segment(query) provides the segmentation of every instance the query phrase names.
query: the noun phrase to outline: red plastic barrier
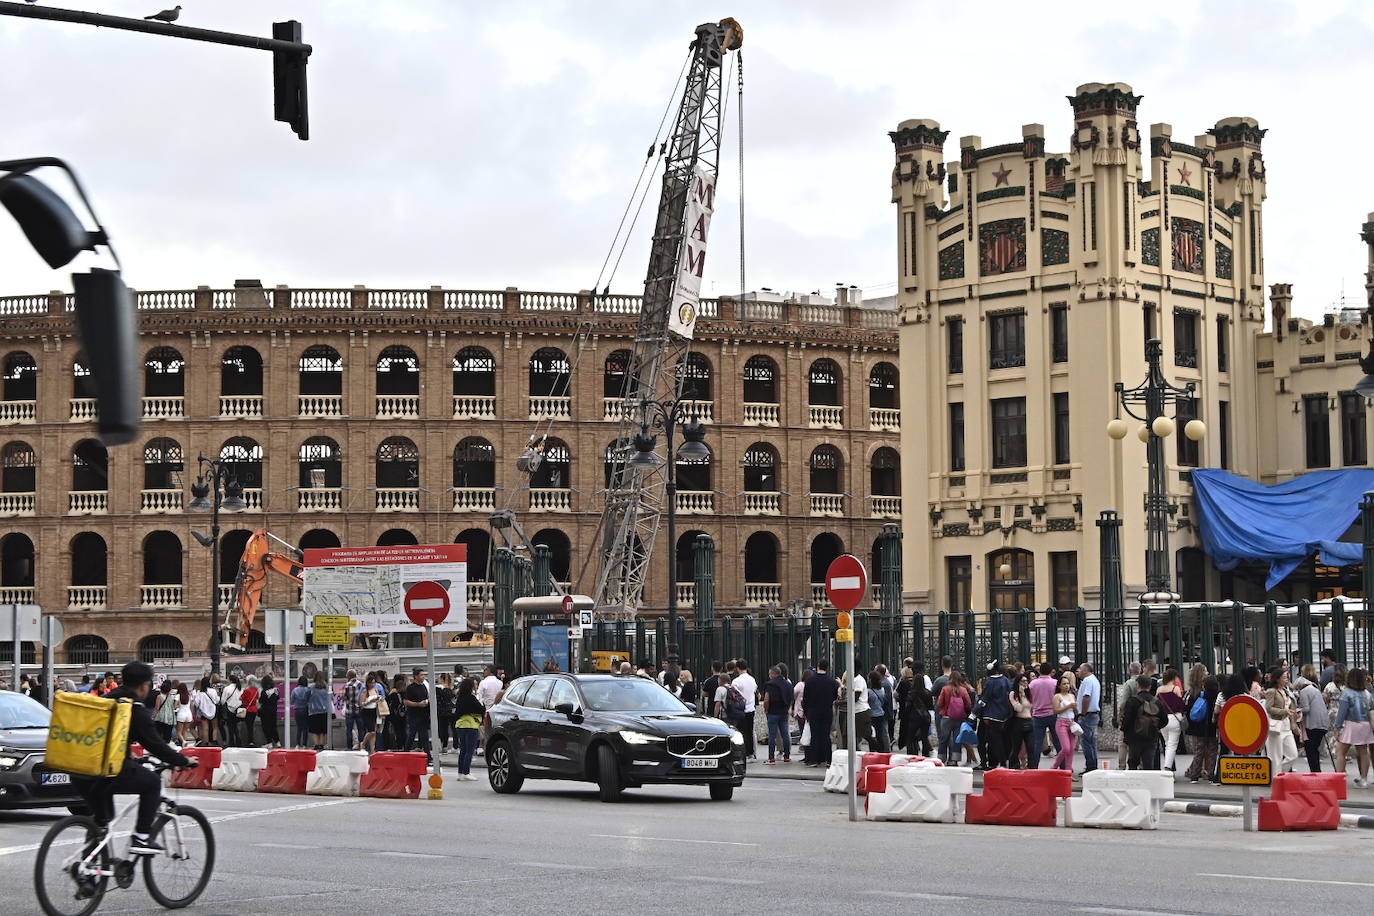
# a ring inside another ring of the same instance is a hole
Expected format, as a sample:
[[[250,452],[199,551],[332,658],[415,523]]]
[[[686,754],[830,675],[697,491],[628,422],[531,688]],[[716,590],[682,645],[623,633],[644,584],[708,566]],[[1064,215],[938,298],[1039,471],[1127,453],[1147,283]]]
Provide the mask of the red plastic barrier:
[[[185,789],[210,789],[214,772],[220,766],[222,751],[221,747],[186,747],[181,751],[185,756],[197,761],[199,765],[195,769],[172,770],[171,787]]]
[[[994,824],[1018,826],[1056,826],[1057,806],[1056,799],[1073,796],[1072,774],[1065,770],[1021,770],[996,769],[986,772],[982,795],[970,795],[967,800],[965,822],[971,824]]]
[[[270,751],[267,757],[267,766],[259,773],[258,792],[288,794],[305,794],[307,774],[315,770],[316,758],[314,750],[293,750],[281,749]]]
[[[1345,773],[1330,773],[1308,774],[1282,773],[1274,777],[1271,798],[1259,800],[1258,828],[1263,831],[1306,830],[1336,830],[1340,823],[1340,800],[1347,798],[1347,778]]]
[[[377,752],[369,759],[369,771],[361,776],[359,795],[367,797],[396,798],[417,798],[421,790],[421,777],[429,770],[426,755],[420,752]]]
[[[860,772],[856,786],[856,794],[865,796],[871,792],[886,792],[887,778],[887,772],[895,767],[889,763],[878,763],[864,766]]]

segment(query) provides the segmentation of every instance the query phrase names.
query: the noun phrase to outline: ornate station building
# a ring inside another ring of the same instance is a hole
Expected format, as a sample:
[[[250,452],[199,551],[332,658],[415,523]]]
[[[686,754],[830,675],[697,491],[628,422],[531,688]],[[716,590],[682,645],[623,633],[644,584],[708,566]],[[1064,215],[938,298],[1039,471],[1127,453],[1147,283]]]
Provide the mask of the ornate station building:
[[[1096,606],[1099,580],[1098,513],[1108,509],[1120,513],[1126,594],[1144,591],[1146,448],[1134,433],[1119,441],[1106,436],[1107,423],[1122,414],[1114,385],[1135,386],[1146,377],[1145,341],[1162,340],[1164,373],[1176,385],[1195,384],[1195,398],[1179,407],[1179,424],[1201,418],[1208,429],[1200,442],[1176,433],[1165,445],[1174,590],[1186,600],[1264,600],[1264,570],[1252,565],[1221,573],[1200,549],[1190,472],[1199,467],[1222,468],[1263,483],[1281,482],[1311,469],[1368,466],[1367,404],[1352,391],[1371,329],[1361,311],[1332,314],[1319,323],[1293,319],[1290,286],[1272,286],[1267,333],[1264,267],[1265,131],[1250,117],[1227,117],[1188,141],[1166,123],[1141,124],[1141,98],[1128,85],[1090,83],[1071,95],[1066,151],[1055,153],[1042,124],[1026,124],[1016,141],[986,145],[978,135],[959,138],[956,158],[946,159],[948,132],[932,120],[905,120],[890,135],[896,149],[891,191],[897,214],[903,460],[904,604],[909,611]],[[1358,587],[1358,566],[1345,573],[1308,562],[1269,598],[1327,597]]]
[[[639,297],[520,291],[265,288],[250,280],[233,288],[137,293],[145,374],[141,442],[107,451],[94,439],[94,405],[66,293],[0,298],[0,461],[0,603],[35,603],[58,613],[68,634],[57,661],[92,663],[203,655],[209,646],[212,600],[223,617],[245,540],[258,528],[298,547],[463,542],[469,546],[470,620],[489,617],[490,514],[511,507],[533,542],[551,547],[553,574],[583,591],[594,587],[596,532]],[[681,606],[693,603],[692,542],[705,532],[716,546],[717,609],[726,614],[799,611],[815,600],[826,564],[842,551],[868,556],[883,525],[901,517],[898,378],[893,306],[865,307],[857,290],[840,289],[836,297],[757,294],[739,300],[704,301],[687,381],[712,454],[708,461],[679,461],[677,588]],[[208,533],[209,516],[187,510],[201,455],[228,463],[249,507],[222,518],[220,581],[211,583],[211,557],[192,532]],[[644,610],[664,609],[672,546],[661,538]],[[515,469],[533,434],[545,441],[545,460],[532,477]],[[291,583],[271,582],[264,607],[293,605],[298,597]]]

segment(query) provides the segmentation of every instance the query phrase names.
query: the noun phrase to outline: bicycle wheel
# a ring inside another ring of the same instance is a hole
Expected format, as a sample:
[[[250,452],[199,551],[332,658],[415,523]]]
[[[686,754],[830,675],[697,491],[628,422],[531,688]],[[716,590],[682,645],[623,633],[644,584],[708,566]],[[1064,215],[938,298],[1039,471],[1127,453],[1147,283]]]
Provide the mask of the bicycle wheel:
[[[161,906],[172,909],[185,907],[195,901],[207,885],[213,870],[215,854],[215,841],[208,819],[198,810],[190,806],[177,805],[158,817],[150,836],[164,847],[164,852],[143,857],[144,878],[150,894]]]
[[[92,856],[92,851],[104,836],[104,832],[91,817],[69,816],[55,823],[46,834],[36,855],[34,877],[35,889],[42,911],[49,916],[88,916],[97,909],[105,892],[109,876],[111,859],[109,845],[105,844]]]

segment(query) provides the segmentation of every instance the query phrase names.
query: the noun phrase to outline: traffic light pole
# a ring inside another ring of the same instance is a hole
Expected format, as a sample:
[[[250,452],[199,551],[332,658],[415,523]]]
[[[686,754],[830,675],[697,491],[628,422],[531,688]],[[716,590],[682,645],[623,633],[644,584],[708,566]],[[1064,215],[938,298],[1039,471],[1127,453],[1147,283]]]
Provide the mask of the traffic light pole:
[[[268,38],[178,25],[170,23],[75,10],[51,8],[28,3],[0,2],[0,15],[87,25],[274,52],[275,57],[276,119],[288,122],[302,141],[308,139],[308,118],[305,97],[305,65],[313,48],[300,41],[300,23],[293,21],[274,24],[274,38]]]

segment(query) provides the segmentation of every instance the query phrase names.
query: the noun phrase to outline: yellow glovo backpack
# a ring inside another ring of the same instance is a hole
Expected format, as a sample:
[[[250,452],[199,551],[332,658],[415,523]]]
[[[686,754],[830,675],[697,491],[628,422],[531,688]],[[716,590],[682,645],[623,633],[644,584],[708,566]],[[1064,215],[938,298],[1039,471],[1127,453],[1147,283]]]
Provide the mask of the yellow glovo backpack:
[[[121,773],[126,757],[132,709],[129,699],[116,700],[72,692],[55,693],[45,761],[48,767],[78,775],[93,777],[112,777]]]

